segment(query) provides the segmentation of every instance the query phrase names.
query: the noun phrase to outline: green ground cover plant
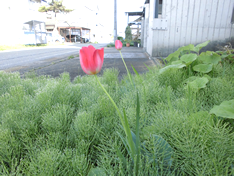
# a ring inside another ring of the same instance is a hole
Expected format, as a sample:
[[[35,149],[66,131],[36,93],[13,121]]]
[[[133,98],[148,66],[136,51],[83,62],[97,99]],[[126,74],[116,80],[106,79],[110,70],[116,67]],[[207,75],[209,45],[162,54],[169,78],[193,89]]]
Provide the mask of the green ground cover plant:
[[[64,43],[47,43],[49,44],[45,44],[29,45],[24,45],[20,44],[12,45],[0,45],[0,51],[8,50],[19,49],[27,48],[36,47],[40,47],[53,46],[64,45]]]
[[[212,71],[205,73],[198,72],[192,69],[198,63],[194,56],[186,58],[182,55],[190,54],[183,51],[179,51],[178,60],[185,60],[184,66],[180,68],[171,68],[162,72],[162,68],[151,67],[146,74],[138,74],[134,68],[135,75],[125,75],[120,82],[118,76],[119,72],[115,69],[105,69],[102,76],[98,76],[99,81],[111,97],[121,111],[122,115],[126,117],[132,134],[137,134],[138,127],[139,136],[140,154],[132,158],[125,143],[122,139],[125,135],[118,113],[96,80],[95,76],[76,77],[74,81],[70,82],[69,73],[64,73],[58,78],[53,78],[46,76],[38,76],[31,74],[22,79],[18,73],[10,73],[0,72],[0,175],[106,175],[229,175],[234,175],[234,129],[233,118],[228,118],[216,112],[225,105],[232,106],[234,97],[234,67],[232,63],[224,59],[216,64],[212,65]],[[199,85],[196,90],[187,84],[196,80],[193,84]],[[208,79],[203,87],[200,78],[204,77]],[[201,53],[189,51],[199,57]]]

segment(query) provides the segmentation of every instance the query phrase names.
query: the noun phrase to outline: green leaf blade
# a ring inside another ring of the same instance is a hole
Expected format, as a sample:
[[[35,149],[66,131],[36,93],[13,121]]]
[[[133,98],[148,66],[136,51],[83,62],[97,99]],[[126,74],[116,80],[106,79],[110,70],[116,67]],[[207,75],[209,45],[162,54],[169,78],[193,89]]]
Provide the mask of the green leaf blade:
[[[207,83],[209,82],[208,78],[204,77],[200,78],[201,77],[196,77],[194,80],[194,76],[192,80],[194,81],[188,82],[187,88],[189,86],[194,92],[198,92],[201,88],[205,88]]]
[[[200,49],[206,46],[207,46],[210,41],[206,41],[206,42],[201,43],[195,46],[195,51],[198,52],[200,51]]]
[[[221,60],[221,56],[218,55],[218,54],[215,54],[211,55],[202,55],[198,57],[198,60],[202,61],[204,64],[213,64],[217,65]]]
[[[186,67],[186,65],[181,63],[180,64],[172,65],[167,66],[159,70],[159,74],[161,74],[168,70],[173,69],[177,69],[181,68]]]
[[[186,54],[184,55],[179,59],[184,62],[185,62],[186,66],[190,65],[191,63],[197,59],[197,55],[195,54]]]
[[[131,65],[133,70],[138,77],[139,75],[139,74],[132,64]]]
[[[195,65],[193,68],[194,71],[202,73],[208,73],[212,70],[213,66],[213,64],[197,64],[199,65]]]
[[[210,114],[215,114],[217,116],[223,117],[225,118],[234,119],[234,99],[229,101],[223,101],[219,106],[215,105],[210,111]]]

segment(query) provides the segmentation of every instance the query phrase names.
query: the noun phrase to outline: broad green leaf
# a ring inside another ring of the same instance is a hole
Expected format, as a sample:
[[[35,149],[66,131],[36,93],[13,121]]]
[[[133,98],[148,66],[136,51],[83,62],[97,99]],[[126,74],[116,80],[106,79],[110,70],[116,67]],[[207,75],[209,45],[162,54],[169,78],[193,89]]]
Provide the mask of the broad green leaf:
[[[106,176],[105,170],[103,168],[97,167],[95,168],[91,168],[88,174],[88,176]]]
[[[203,55],[198,57],[198,60],[202,61],[204,64],[209,64],[210,63],[215,64],[215,65],[219,63],[220,60],[221,62],[221,56],[218,55],[218,54],[215,54],[211,55]]]
[[[184,64],[179,63],[181,64],[171,65],[167,66],[159,70],[159,74],[161,74],[166,71],[170,69],[177,69],[182,68],[187,66]]]
[[[193,68],[193,70],[199,72],[204,73],[208,73],[212,70],[213,64],[197,64],[199,65],[195,65]]]
[[[180,60],[176,60],[178,61],[174,61],[170,64],[173,65],[182,64],[184,63]]]
[[[195,49],[194,45],[193,44],[189,44],[189,45],[184,46],[178,49],[181,51],[194,51]]]
[[[205,77],[210,81],[212,79],[209,75],[205,74],[202,76]]]
[[[195,92],[196,92],[200,90],[201,88],[205,88],[207,83],[209,82],[208,78],[204,77],[200,78],[201,77],[197,77],[196,79],[190,82],[188,82],[187,88],[188,86]]]
[[[221,58],[225,58],[229,56],[230,55],[224,54],[226,55],[222,55]]]
[[[234,119],[234,98],[233,100],[227,101],[222,102],[219,106],[215,105],[210,111],[210,114],[215,114],[217,116],[223,117],[225,118]]]
[[[171,58],[170,62],[171,62],[179,60],[179,58],[174,56],[174,57]]]
[[[167,58],[165,58],[165,59],[170,62],[173,57],[178,57],[180,55],[180,51],[178,50],[176,51],[175,52],[170,54],[170,56],[169,54]]]
[[[199,55],[202,56],[207,55],[208,56],[212,55],[216,52],[210,51],[205,51],[207,52],[203,52]]]
[[[225,53],[223,52],[225,51],[216,51],[216,53],[221,54]]]
[[[198,52],[200,51],[200,49],[206,46],[207,46],[210,41],[206,41],[206,42],[201,43],[195,46],[195,51]]]
[[[157,151],[157,155],[158,155],[163,158],[163,163],[168,165],[169,166],[173,165],[172,164],[172,158],[173,150],[170,145],[169,145],[167,141],[166,141],[160,136],[156,135],[152,135],[154,139],[154,143],[155,151]],[[154,156],[153,158],[155,158]]]
[[[187,79],[182,82],[185,83],[186,83],[186,84],[195,80],[196,80],[197,77],[196,76],[192,76]]]
[[[197,55],[195,54],[187,54],[183,55],[180,59],[181,61],[185,62],[185,63],[187,66],[191,64],[191,63],[197,59]]]

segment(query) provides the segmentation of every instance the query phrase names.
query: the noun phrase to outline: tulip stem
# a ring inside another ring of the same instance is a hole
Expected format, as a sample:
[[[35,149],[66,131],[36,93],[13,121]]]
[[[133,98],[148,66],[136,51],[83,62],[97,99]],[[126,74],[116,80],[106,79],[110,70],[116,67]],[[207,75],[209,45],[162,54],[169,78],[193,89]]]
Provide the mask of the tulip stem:
[[[131,80],[131,76],[125,62],[122,55],[121,50],[119,50],[120,54],[122,58],[122,60],[124,64],[128,74],[131,84],[133,85],[132,78]]]
[[[94,75],[97,81],[103,90],[107,95],[116,109],[118,113],[122,124],[124,128],[126,134],[127,134],[126,131],[127,133],[124,121],[122,116],[117,106],[113,100],[104,87],[103,87],[98,78],[97,75]]]

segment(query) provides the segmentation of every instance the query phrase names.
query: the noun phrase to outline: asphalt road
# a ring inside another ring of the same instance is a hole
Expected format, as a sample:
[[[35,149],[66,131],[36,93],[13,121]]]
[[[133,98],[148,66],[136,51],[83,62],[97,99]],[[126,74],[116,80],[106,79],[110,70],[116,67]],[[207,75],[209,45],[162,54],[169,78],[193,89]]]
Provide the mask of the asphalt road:
[[[53,47],[45,47],[29,48],[17,50],[0,51],[0,70],[9,70],[9,69],[13,71],[19,69],[17,68],[22,68],[41,63],[42,61],[49,60],[53,59],[56,60],[68,57],[72,55],[75,56],[79,54],[79,51],[82,46],[86,46],[91,44],[70,44],[72,45],[64,45]],[[92,44],[95,48],[100,48],[106,46],[106,44]]]
[[[53,47],[45,47],[35,48],[7,51],[0,52],[0,70],[4,70],[6,72],[19,72],[22,78],[26,76],[31,73],[34,73],[39,76],[42,75],[46,75],[54,77],[59,77],[62,73],[67,72],[69,73],[72,82],[77,76],[82,76],[86,75],[83,71],[80,65],[79,56],[79,51],[81,47],[91,45],[89,44],[79,44],[77,43],[68,45]],[[133,47],[123,47],[121,52],[128,68],[131,73],[135,74],[132,68],[132,64],[139,74],[144,73],[148,71],[147,67],[143,64],[150,66],[158,65],[157,60],[153,60],[149,59],[148,55],[144,52],[143,48]],[[118,77],[122,80],[122,76],[126,75],[127,73],[120,54],[119,51],[112,47],[109,48],[105,47],[108,44],[91,44],[96,48],[100,48],[104,47],[104,61],[102,69],[97,75],[102,75],[105,69],[116,68],[119,72]]]

